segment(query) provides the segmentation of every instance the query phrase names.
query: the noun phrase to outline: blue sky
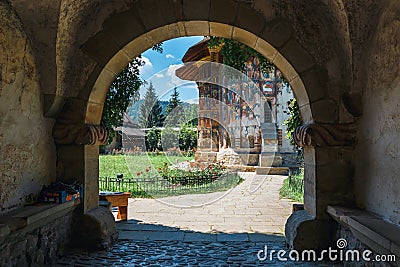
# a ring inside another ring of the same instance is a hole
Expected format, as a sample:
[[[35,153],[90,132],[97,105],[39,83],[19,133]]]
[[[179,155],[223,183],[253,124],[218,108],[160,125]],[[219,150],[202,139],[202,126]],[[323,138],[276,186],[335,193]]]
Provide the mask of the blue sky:
[[[159,96],[160,100],[168,100],[173,89],[176,85],[182,101],[198,103],[198,92],[196,83],[182,80],[175,76],[175,70],[181,66],[182,62],[181,60],[188,48],[204,38],[201,36],[194,36],[192,37],[183,37],[165,41],[163,44],[163,54],[159,53],[150,49],[146,51],[142,54],[142,58],[145,62],[145,66],[141,67],[140,77],[148,82],[152,82]],[[145,94],[147,86],[143,86],[140,91],[141,98],[143,98]]]

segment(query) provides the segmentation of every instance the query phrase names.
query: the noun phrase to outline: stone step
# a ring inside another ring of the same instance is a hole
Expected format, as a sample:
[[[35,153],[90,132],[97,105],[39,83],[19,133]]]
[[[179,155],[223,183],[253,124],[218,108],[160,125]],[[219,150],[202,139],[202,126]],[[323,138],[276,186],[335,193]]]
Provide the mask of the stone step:
[[[288,175],[289,173],[289,168],[287,167],[262,167],[256,166],[255,169],[257,175]]]
[[[232,166],[227,166],[227,169],[230,171],[247,172],[255,172],[255,170],[256,166],[240,165],[230,165]]]

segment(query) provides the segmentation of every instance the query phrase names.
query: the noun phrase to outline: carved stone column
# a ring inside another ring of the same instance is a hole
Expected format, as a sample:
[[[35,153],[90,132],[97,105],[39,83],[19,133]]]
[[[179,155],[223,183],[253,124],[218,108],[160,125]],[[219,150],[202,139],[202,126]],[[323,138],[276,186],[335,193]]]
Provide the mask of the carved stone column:
[[[54,128],[53,133],[54,140],[57,144],[66,145],[101,145],[106,144],[109,136],[108,132],[104,127],[100,125],[80,124],[67,124],[57,123]]]
[[[293,136],[296,144],[304,148],[305,173],[304,174],[304,203],[305,211],[296,212],[291,215],[286,224],[285,232],[288,244],[292,247],[299,250],[308,249],[322,249],[330,245],[334,223],[326,211],[328,205],[340,205],[350,206],[354,205],[353,184],[354,167],[353,160],[353,152],[356,142],[356,136],[355,125],[351,124],[308,124],[297,128]],[[306,217],[304,213],[309,214]]]
[[[109,136],[108,132],[103,126],[80,123],[65,123],[59,122],[54,126],[53,135],[57,148],[57,174],[59,180],[68,182],[76,180],[80,183],[84,185],[83,204],[83,209],[84,213],[80,219],[76,235],[80,242],[80,246],[92,249],[102,249],[112,245],[117,239],[118,235],[115,228],[115,223],[113,215],[108,209],[99,206],[99,145],[106,144]]]
[[[103,126],[86,124],[71,124],[58,122],[54,127],[53,131],[53,135],[57,148],[57,179],[66,182],[71,182],[75,180],[84,185],[84,212],[88,211],[93,208],[98,206],[98,182],[99,168],[98,164],[99,146],[106,143],[109,136],[107,131]]]

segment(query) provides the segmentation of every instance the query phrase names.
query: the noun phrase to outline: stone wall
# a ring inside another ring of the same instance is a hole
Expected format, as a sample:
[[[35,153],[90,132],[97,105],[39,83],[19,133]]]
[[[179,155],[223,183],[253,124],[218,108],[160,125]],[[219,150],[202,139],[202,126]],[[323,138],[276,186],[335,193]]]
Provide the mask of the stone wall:
[[[357,202],[358,206],[376,214],[395,224],[400,226],[400,180],[399,176],[400,170],[399,164],[400,158],[400,93],[400,68],[399,64],[400,52],[400,23],[399,19],[400,5],[399,1],[390,1],[381,15],[376,33],[371,41],[371,54],[367,58],[368,74],[364,76],[367,84],[364,93],[364,104],[360,132],[360,138],[356,154],[357,159],[356,164],[355,185]]]
[[[0,60],[0,169],[0,204],[1,208],[0,214],[14,208],[35,200],[36,195],[44,184],[49,184],[55,177],[55,148],[51,136],[53,121],[43,117],[43,105],[41,96],[37,69],[28,38],[23,31],[22,26],[16,15],[6,1],[1,1],[0,6]]]
[[[72,210],[60,217],[52,221],[42,220],[42,225],[32,229],[21,229],[8,236],[6,240],[0,240],[0,266],[49,266],[53,261],[57,259],[59,255],[63,255],[68,249],[73,236],[72,233],[74,224],[76,225],[75,221],[77,217],[75,211]]]

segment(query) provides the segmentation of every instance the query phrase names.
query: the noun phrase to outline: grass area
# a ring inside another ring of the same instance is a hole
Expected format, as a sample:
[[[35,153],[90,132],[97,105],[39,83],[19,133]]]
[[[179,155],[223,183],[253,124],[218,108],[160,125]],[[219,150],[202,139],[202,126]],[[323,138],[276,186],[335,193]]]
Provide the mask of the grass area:
[[[303,184],[304,174],[302,171],[301,173],[296,175],[292,175],[285,179],[282,187],[280,190],[280,196],[286,198],[302,203],[304,202],[304,188]]]
[[[177,163],[193,159],[193,157],[175,156],[168,156],[164,154],[155,155],[154,153],[147,155],[100,155],[99,162],[100,190],[118,192],[122,191],[127,192],[131,192],[132,197],[137,197],[154,198],[190,194],[201,194],[228,190],[234,187],[243,181],[241,177],[235,173],[231,173],[225,174],[212,182],[206,184],[190,185],[180,185],[173,184],[159,176],[157,169]],[[119,182],[115,179],[118,173],[124,173],[124,179]],[[137,175],[138,171],[142,174]],[[104,179],[108,177],[112,179]]]
[[[176,163],[194,159],[193,157],[177,156],[168,156],[164,154],[157,155],[153,154],[147,155],[100,155],[99,160],[99,177],[116,177],[118,173],[124,174],[124,177],[128,178],[137,177],[136,173],[139,172],[146,173],[146,168],[151,167],[149,171],[151,173],[156,174],[158,168],[162,168],[166,162],[168,166]]]

